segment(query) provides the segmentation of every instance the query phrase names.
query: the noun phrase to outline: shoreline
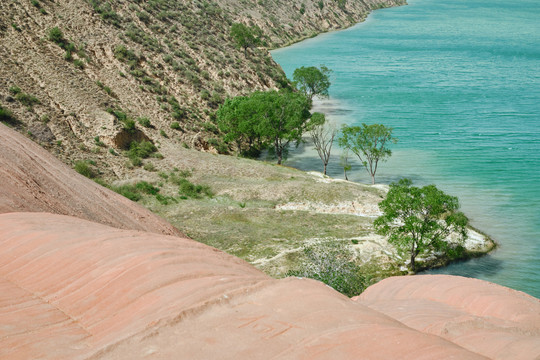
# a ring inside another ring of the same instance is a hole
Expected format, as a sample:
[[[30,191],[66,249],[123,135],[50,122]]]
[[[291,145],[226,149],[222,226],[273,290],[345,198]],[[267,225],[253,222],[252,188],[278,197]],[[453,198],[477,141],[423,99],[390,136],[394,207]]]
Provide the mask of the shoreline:
[[[453,258],[441,253],[436,253],[429,255],[426,259],[418,258],[418,269],[417,273],[445,267],[450,264],[484,256],[489,254],[497,249],[499,245],[491,236],[471,225],[467,225],[468,235],[463,244],[464,252],[457,257]],[[305,211],[317,214],[342,215],[352,215],[360,217],[374,219],[381,214],[378,204],[363,202],[352,199],[349,201],[342,202],[335,204],[327,204],[319,202],[291,202],[276,205],[275,209],[285,211]],[[384,184],[367,184],[341,179],[336,179],[317,171],[307,171],[294,168],[314,177],[317,181],[327,183],[350,183],[359,186],[374,188],[381,190],[386,193],[388,190],[388,185]],[[387,242],[386,238],[378,235],[373,231],[367,239],[369,241],[378,243],[381,248],[386,248],[391,252],[396,250],[395,247]],[[400,258],[395,251],[394,257],[402,260],[403,264],[397,264],[402,266],[407,264],[407,258]],[[450,238],[448,242],[453,242]],[[367,257],[373,257],[373,253],[371,255]]]
[[[345,27],[325,30],[315,31],[309,35],[304,36],[297,39],[289,42],[281,46],[274,48],[267,48],[267,50],[270,54],[274,51],[284,49],[295,44],[302,42],[306,40],[312,39],[320,35],[346,30],[351,28],[355,26],[366,22],[370,15],[375,11],[385,9],[409,5],[408,4],[407,0],[402,0],[393,5],[385,6],[371,9],[361,18],[357,21]]]

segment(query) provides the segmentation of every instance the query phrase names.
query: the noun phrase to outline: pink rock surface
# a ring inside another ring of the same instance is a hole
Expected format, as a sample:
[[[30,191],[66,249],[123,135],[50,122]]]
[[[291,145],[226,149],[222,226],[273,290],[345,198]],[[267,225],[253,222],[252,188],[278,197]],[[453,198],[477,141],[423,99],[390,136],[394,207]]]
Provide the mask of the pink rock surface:
[[[84,177],[62,163],[37,144],[4,125],[0,123],[0,213],[25,211],[30,212],[47,212],[74,216],[123,229],[141,230],[163,234],[183,236],[179,231],[167,222],[144,208],[126,198],[107,189]]]
[[[273,280],[243,261],[191,240],[143,232],[121,230],[71,217],[40,213],[9,213],[0,215],[0,358],[13,359],[41,358],[46,359],[136,359],[149,357],[155,359],[404,359],[485,359],[477,348],[469,349],[441,333],[430,333],[394,314],[385,314],[374,306],[370,295],[398,293],[404,287],[383,281],[355,302],[314,280],[292,278]],[[484,305],[476,307],[459,295],[461,286],[468,294],[471,287],[477,288],[476,280],[442,276],[436,283],[424,283],[424,277],[414,277],[420,285],[403,290],[401,294],[411,315],[424,313],[425,318],[455,320],[456,310],[447,306],[426,308],[425,302],[406,303],[424,299],[422,293],[433,294],[433,288],[449,289],[450,303],[460,303],[476,315],[475,322],[455,323],[456,327],[474,336],[473,328],[482,332],[469,343],[492,343],[504,335],[504,326],[496,332],[483,331],[499,321],[508,321],[506,336],[522,335],[520,345],[531,354],[537,343],[538,322],[531,316],[538,315],[538,300],[494,285],[494,296],[487,289],[485,294],[498,302],[487,312]],[[500,358],[513,359],[524,351],[504,355]],[[505,299],[498,299],[498,290],[509,292]]]
[[[436,335],[455,343],[466,349],[493,359],[540,359],[540,300],[521,292],[481,280],[445,275],[424,275],[422,276],[396,277],[386,279],[371,287],[358,297],[359,302],[398,320],[411,328],[430,334]]]

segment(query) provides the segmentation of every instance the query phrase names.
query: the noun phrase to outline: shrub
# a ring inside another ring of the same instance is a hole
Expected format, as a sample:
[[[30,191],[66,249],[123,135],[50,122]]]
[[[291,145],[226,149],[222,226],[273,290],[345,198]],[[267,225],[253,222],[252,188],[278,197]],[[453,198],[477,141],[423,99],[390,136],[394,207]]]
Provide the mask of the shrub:
[[[138,167],[142,165],[142,159],[139,157],[135,156],[131,156],[130,159],[132,165]]]
[[[156,171],[156,170],[155,166],[151,163],[147,163],[143,166],[144,170],[154,172],[152,171]]]
[[[111,186],[111,190],[112,190],[129,199],[133,201],[137,201],[141,199],[141,196],[135,186],[136,185],[122,185],[120,186]]]
[[[147,194],[156,195],[160,190],[159,188],[155,187],[147,182],[146,181],[142,181],[135,184],[135,187],[137,190]]]
[[[15,117],[11,111],[0,106],[0,122],[3,122],[11,125],[15,125],[19,124],[19,122]]]
[[[22,104],[31,107],[36,104],[38,104],[40,103],[39,99],[38,99],[34,96],[20,92],[15,97],[15,99],[19,101]]]
[[[208,100],[210,98],[210,94],[208,90],[204,89],[199,93],[200,98],[204,100]]]
[[[13,95],[17,95],[17,94],[21,93],[21,89],[20,88],[16,86],[13,86],[9,88],[9,92]]]
[[[196,185],[192,183],[188,180],[184,178],[179,178],[179,194],[187,197],[196,198],[200,198],[204,195],[209,197],[213,197],[213,193],[208,185]]]
[[[209,122],[206,122],[202,124],[202,125],[204,129],[205,130],[209,132],[217,134],[219,131],[217,127],[213,124]]]
[[[178,202],[172,197],[168,196],[164,196],[160,194],[156,194],[155,196],[158,201],[163,205],[168,205],[170,201],[174,202]]]
[[[147,128],[151,127],[151,124],[150,119],[149,119],[146,117],[139,117],[137,120],[138,123],[142,126]]]
[[[170,127],[175,130],[181,130],[181,126],[180,125],[178,122],[175,122],[171,123]]]
[[[84,64],[82,60],[77,59],[76,61],[75,59],[73,63],[77,68],[82,69],[84,68]]]
[[[133,51],[129,50],[123,45],[120,45],[115,48],[114,53],[115,56],[118,60],[123,61],[138,61],[138,58]]]
[[[137,12],[136,14],[140,20],[144,23],[148,23],[150,21],[150,17],[149,14],[143,11],[144,12]]]
[[[130,144],[130,148],[128,151],[128,157],[135,156],[133,157],[147,158],[153,153],[157,151],[157,149],[154,144],[148,141],[135,142],[135,141]]]
[[[80,174],[88,178],[94,178],[96,177],[96,173],[94,171],[86,161],[76,161],[75,163],[74,170],[78,172]]]
[[[160,177],[164,179],[168,179],[169,175],[167,173],[163,172],[159,172],[158,175]]]
[[[288,272],[288,276],[308,277],[323,282],[338,291],[350,297],[360,294],[365,288],[366,280],[360,271],[360,267],[353,262],[353,256],[350,250],[340,243],[323,243],[315,245],[308,246],[303,249],[304,261],[299,269]]]
[[[103,147],[106,145],[101,141],[99,136],[95,136],[94,139],[94,141],[97,146]]]
[[[65,40],[62,32],[58,27],[54,27],[49,30],[48,35],[48,39],[62,47],[66,46],[65,45]]]
[[[134,120],[128,118],[124,122],[123,120],[124,125],[124,129],[129,132],[133,132],[136,129],[136,125]]]

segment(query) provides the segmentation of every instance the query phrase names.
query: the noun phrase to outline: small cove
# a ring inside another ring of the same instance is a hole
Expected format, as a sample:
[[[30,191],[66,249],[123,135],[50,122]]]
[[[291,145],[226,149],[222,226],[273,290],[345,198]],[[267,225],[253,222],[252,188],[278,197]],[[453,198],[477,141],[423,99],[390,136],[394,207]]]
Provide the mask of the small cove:
[[[513,2],[473,0],[465,3],[457,1],[414,0],[407,6],[376,11],[365,22],[343,31],[327,33],[283,49],[273,51],[272,55],[290,77],[296,67],[325,65],[333,70],[331,98],[317,103],[316,110],[321,110],[339,124],[381,123],[394,128],[394,133],[401,141],[393,147],[393,157],[381,166],[377,174],[377,183],[389,183],[403,177],[410,177],[418,185],[433,183],[453,195],[459,196],[462,206],[474,225],[489,234],[500,243],[500,248],[489,256],[453,265],[433,272],[476,277],[514,288],[540,298],[540,25],[537,21],[540,10],[540,4],[530,0]],[[286,164],[305,170],[321,170],[320,161],[308,144],[292,151]],[[335,146],[328,175],[342,178],[343,172],[339,165],[339,149]],[[367,173],[357,165],[350,174],[351,180],[369,183]]]

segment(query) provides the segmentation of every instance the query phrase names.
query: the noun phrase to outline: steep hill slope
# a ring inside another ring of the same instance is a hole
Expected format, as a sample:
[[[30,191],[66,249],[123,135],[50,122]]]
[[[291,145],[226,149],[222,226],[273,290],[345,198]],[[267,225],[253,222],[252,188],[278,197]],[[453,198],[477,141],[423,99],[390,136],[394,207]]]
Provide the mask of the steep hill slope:
[[[230,27],[236,21],[259,27],[262,43],[269,47],[278,46],[318,32],[350,25],[366,16],[370,9],[398,4],[400,0],[340,1],[307,1],[302,4],[285,1],[193,1],[57,0],[25,0],[21,1],[7,0],[0,3],[0,106],[12,112],[19,122],[11,121],[20,131],[33,137],[69,164],[78,159],[92,159],[103,173],[121,178],[130,177],[125,157],[115,155],[127,148],[132,140],[149,140],[160,143],[226,152],[228,148],[218,140],[211,115],[224,98],[256,90],[288,86],[281,68],[272,60],[265,47],[249,49],[246,54],[235,46],[230,34]],[[164,150],[161,155],[168,156],[168,150]]]

